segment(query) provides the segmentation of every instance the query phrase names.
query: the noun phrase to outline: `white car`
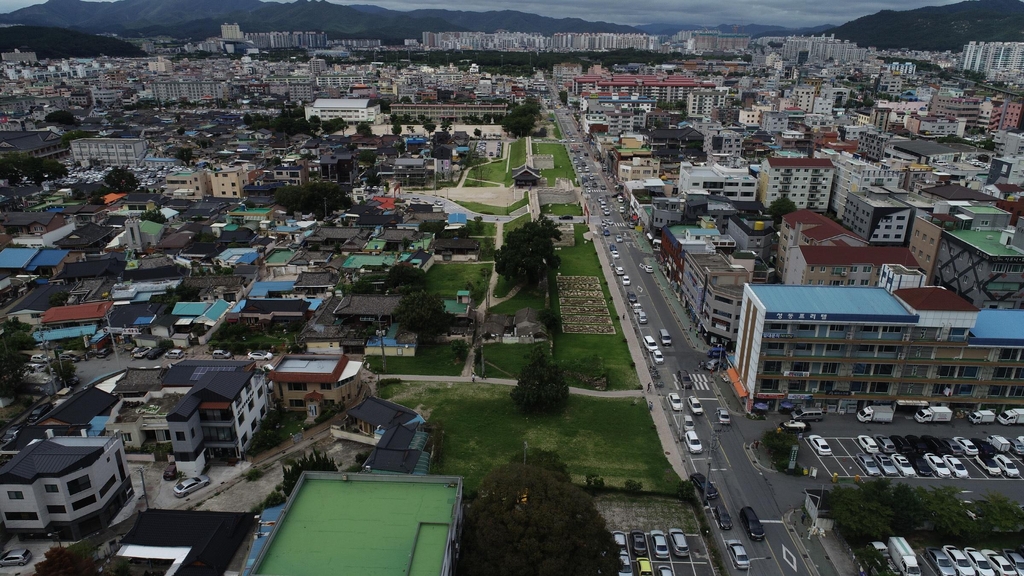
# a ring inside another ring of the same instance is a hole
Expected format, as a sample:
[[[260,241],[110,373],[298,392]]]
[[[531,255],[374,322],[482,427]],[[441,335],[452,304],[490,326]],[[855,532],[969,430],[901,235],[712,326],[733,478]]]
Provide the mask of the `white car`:
[[[979,452],[977,448],[972,441],[964,437],[953,437],[953,441],[960,445],[964,452],[965,456],[977,456]]]
[[[273,359],[273,353],[266,351],[252,351],[247,354],[247,358],[250,360],[265,361]]]
[[[625,275],[625,272],[623,268],[619,266],[615,266],[614,269],[616,275],[621,276]]]
[[[652,352],[659,349],[656,340],[651,336],[647,335],[643,337],[644,344],[646,348],[649,352]]]
[[[871,454],[879,452],[878,446],[874,439],[867,435],[860,435],[856,437],[858,443],[865,453]]]
[[[969,478],[969,473],[966,467],[961,462],[959,458],[951,455],[945,455],[943,460],[949,469],[956,478]]]
[[[1013,461],[1007,456],[1003,454],[998,454],[992,458],[1000,469],[1003,476],[1010,478],[1019,478],[1020,474],[1019,470]]]
[[[690,412],[696,415],[702,415],[704,411],[703,407],[700,402],[699,399],[693,396],[687,397],[687,401]]]
[[[656,365],[664,364],[665,361],[663,353],[657,349],[651,352],[652,358]]]
[[[953,476],[951,471],[941,457],[933,453],[927,453],[923,456],[926,462],[938,478],[949,478]]]
[[[963,549],[964,554],[970,562],[977,576],[996,576],[996,574],[988,560],[977,550],[973,548],[968,547]]]
[[[671,407],[673,411],[683,411],[683,402],[680,396],[676,393],[670,393],[668,396],[668,400]]]
[[[30,357],[31,362],[46,362],[48,359],[46,354],[34,354]]]
[[[617,259],[620,258],[620,255],[618,251],[617,250],[613,250],[609,252],[611,253],[613,259]]]
[[[640,267],[643,270],[648,273],[653,273],[654,271],[654,267],[650,265],[646,264],[641,264]]]
[[[621,235],[616,235],[615,238],[616,242],[622,243],[621,242],[623,241]]]
[[[750,561],[743,545],[739,540],[726,540],[725,543],[729,551],[731,561],[736,568],[740,570],[747,570],[750,566]]]
[[[942,549],[950,559],[954,566],[959,576],[978,576],[974,567],[963,552],[954,546],[946,545]]]
[[[631,281],[628,275],[623,275],[622,278],[622,285],[627,286],[631,285]]]
[[[176,348],[169,351],[165,354],[165,358],[170,359],[180,359],[185,357],[185,351],[179,348]]]
[[[702,445],[695,431],[687,431],[685,434],[685,443],[688,451],[693,454],[703,453],[703,449]]]
[[[186,479],[174,486],[173,491],[175,496],[179,498],[184,497],[193,492],[211,484],[210,478],[204,475],[198,476]]]
[[[907,458],[900,454],[895,454],[890,457],[893,464],[901,475],[905,477],[916,477],[917,475],[916,471]]]
[[[693,418],[689,415],[683,415],[683,427],[684,431],[690,431],[695,429],[695,424]]]
[[[1014,567],[1004,556],[994,550],[988,549],[984,549],[980,552],[989,562],[997,576],[1018,576],[1017,570]]]
[[[811,435],[806,437],[808,443],[819,456],[831,456],[833,452],[824,438],[818,435]]]
[[[975,457],[975,463],[981,470],[990,476],[1001,476],[1003,472],[993,458],[985,456],[979,454],[979,455]]]

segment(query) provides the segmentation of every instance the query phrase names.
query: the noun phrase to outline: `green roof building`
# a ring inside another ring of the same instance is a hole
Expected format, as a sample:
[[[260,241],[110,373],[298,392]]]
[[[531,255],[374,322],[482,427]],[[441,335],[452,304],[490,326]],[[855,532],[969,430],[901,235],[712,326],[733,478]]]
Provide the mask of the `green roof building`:
[[[462,478],[445,476],[407,476],[320,472],[304,472],[254,563],[249,576],[334,576],[338,574],[358,574],[362,576],[450,576],[454,574],[456,550],[462,527]]]

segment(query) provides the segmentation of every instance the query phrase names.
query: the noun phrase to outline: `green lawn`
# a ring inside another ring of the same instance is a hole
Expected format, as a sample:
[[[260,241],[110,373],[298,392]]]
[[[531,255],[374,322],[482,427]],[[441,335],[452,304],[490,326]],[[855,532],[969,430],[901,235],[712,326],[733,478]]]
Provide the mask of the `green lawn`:
[[[473,179],[494,182],[498,184],[504,183],[506,179],[506,160],[502,158],[489,163],[474,167],[470,171],[468,178]]]
[[[558,140],[562,140],[562,135],[558,121],[552,117],[552,123],[554,138]]]
[[[505,301],[491,307],[490,311],[500,314],[513,314],[520,309],[524,307],[531,307],[538,310],[545,308],[546,293],[544,289],[536,288],[531,289],[521,288],[516,295]]]
[[[457,264],[434,264],[426,274],[426,291],[441,295],[444,298],[454,298],[457,291],[470,289],[474,302],[478,303],[483,301],[493,264],[471,264],[459,263]]]
[[[583,216],[583,211],[578,203],[568,203],[566,204],[547,204],[542,206],[540,211],[544,214],[562,215]]]
[[[455,201],[468,210],[482,214],[495,215],[508,215],[518,209],[526,205],[528,201],[528,199],[524,191],[521,198],[508,206],[498,206],[469,201]]]
[[[387,374],[409,374],[443,376],[456,376],[461,374],[464,363],[457,360],[448,345],[438,345],[434,346],[419,346],[415,356],[387,356]],[[372,370],[378,373],[382,373],[382,362],[380,356],[365,356],[364,358]]]
[[[484,476],[496,466],[521,457],[525,442],[528,449],[542,449],[557,452],[566,464],[575,483],[582,484],[587,474],[601,475],[609,486],[621,487],[630,479],[642,482],[644,490],[673,494],[678,480],[666,459],[646,404],[628,399],[609,399],[572,396],[564,413],[551,415],[523,415],[517,412],[509,399],[510,387],[486,384],[405,383],[388,387],[381,393],[389,399],[428,414],[428,422],[442,422],[444,429],[443,461],[432,466],[431,473],[464,475],[466,490],[476,490]]]
[[[486,181],[471,179],[473,178],[468,178],[463,182],[463,187],[469,188],[474,187],[497,187],[501,184]]]
[[[503,298],[516,286],[516,282],[507,280],[502,276],[499,275],[495,288],[492,294],[492,297]]]
[[[474,234],[473,237],[478,238],[486,237],[491,238],[496,237],[496,231],[497,227],[495,223],[491,222],[481,222],[479,225],[481,230],[477,230],[478,234]]]
[[[511,185],[511,170],[519,167],[525,164],[526,160],[526,143],[525,139],[520,139],[510,145],[510,156],[508,177],[506,181],[506,185]]]
[[[617,332],[613,335],[573,334],[556,333],[554,337],[554,359],[570,370],[574,366],[581,371],[603,369],[608,378],[608,389],[635,389],[640,383],[627,346],[623,339],[623,333],[619,317],[611,306],[611,296],[592,242],[584,243],[583,234],[587,229],[586,225],[578,224],[574,226],[576,246],[560,249],[561,265],[557,272],[569,276],[597,276],[601,281],[603,291]],[[557,294],[556,273],[549,274],[549,289],[552,294]],[[559,312],[558,298],[552,297],[552,310]]]
[[[546,344],[509,344],[493,343],[484,345],[483,357],[487,365],[486,376],[493,378],[517,378],[520,371],[530,360],[532,348],[539,346],[546,351],[550,347]]]
[[[564,145],[552,143],[539,143],[533,145],[534,153],[539,154],[551,154],[554,158],[554,168],[541,171],[544,177],[547,178],[549,186],[554,186],[557,178],[563,178],[575,181],[576,175],[569,158],[568,153]]]
[[[522,226],[526,223],[531,221],[531,215],[527,213],[505,223],[503,227],[503,230],[505,237],[512,231]]]

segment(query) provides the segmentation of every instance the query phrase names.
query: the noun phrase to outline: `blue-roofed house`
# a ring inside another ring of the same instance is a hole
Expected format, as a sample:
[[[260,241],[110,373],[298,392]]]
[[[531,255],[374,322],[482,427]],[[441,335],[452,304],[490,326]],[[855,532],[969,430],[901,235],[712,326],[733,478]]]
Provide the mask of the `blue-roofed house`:
[[[0,271],[14,272],[16,273],[24,270],[32,260],[40,251],[40,249],[34,248],[23,248],[9,247],[0,251]]]
[[[38,251],[25,268],[26,271],[35,274],[48,277],[53,275],[62,264],[70,252],[66,250],[44,248]]]
[[[259,281],[254,283],[248,295],[249,298],[266,298],[301,297],[293,292],[295,280],[287,280],[285,281]]]

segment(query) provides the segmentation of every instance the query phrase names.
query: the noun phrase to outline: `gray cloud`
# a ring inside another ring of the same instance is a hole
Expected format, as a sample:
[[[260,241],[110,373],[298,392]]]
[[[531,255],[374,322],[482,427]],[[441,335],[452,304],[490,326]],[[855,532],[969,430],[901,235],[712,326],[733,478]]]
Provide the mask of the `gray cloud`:
[[[477,11],[513,9],[553,17],[572,17],[631,25],[666,22],[713,26],[720,24],[761,24],[794,27],[812,26],[829,23],[838,25],[861,16],[896,7],[892,2],[877,0],[816,1],[804,0],[734,0],[730,2],[649,0],[640,5],[619,0],[564,0],[560,1],[522,0],[512,3],[501,0],[477,0],[467,3],[458,3],[451,0],[353,0],[339,3],[366,3],[396,10],[409,10],[421,8],[456,9]],[[959,0],[905,0],[897,5],[901,11],[925,6],[950,4]],[[0,12],[6,12],[40,2],[32,0],[0,0]]]

